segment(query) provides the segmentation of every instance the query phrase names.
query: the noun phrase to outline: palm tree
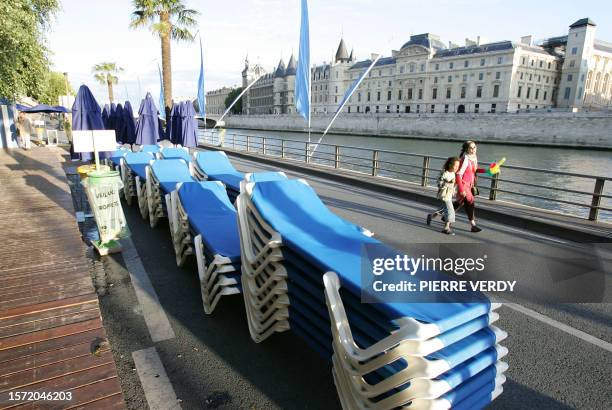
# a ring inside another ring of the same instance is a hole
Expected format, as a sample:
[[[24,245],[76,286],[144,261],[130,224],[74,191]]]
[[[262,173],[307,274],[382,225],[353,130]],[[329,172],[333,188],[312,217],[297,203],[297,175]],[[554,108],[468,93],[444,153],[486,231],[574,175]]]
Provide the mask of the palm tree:
[[[98,64],[94,65],[92,72],[94,73],[94,77],[102,84],[106,84],[108,88],[108,93],[110,102],[113,103],[113,84],[118,84],[118,77],[115,75],[123,71],[123,68],[119,67],[113,62],[103,62]]]
[[[196,16],[200,13],[198,11],[186,8],[181,0],[133,0],[133,6],[135,9],[132,14],[131,28],[136,28],[147,26],[154,34],[159,36],[161,41],[162,65],[165,109],[167,118],[169,116],[172,102],[171,63],[171,40],[176,40],[193,41],[194,35],[188,29],[197,26]]]

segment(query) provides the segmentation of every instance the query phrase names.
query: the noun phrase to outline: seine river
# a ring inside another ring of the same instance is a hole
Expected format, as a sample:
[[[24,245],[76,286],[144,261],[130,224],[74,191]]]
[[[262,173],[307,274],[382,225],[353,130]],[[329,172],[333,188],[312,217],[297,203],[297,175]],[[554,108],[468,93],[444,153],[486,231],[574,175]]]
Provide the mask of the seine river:
[[[421,139],[406,139],[328,134],[322,143],[356,148],[341,148],[341,167],[370,173],[372,161],[372,149],[417,154],[412,156],[383,152],[379,153],[379,175],[401,179],[416,183],[420,182],[424,155],[442,157],[458,155],[461,143],[457,142],[438,141]],[[531,171],[502,168],[497,199],[514,202],[586,217],[589,211],[588,207],[578,206],[556,201],[571,202],[590,205],[592,196],[588,194],[593,192],[595,183],[594,179]],[[552,171],[608,177],[612,177],[612,151],[522,146],[502,144],[482,144],[478,145],[478,155],[481,166],[504,157],[508,165]],[[308,138],[308,133],[228,129],[225,138],[225,145],[231,147],[235,140],[236,148],[245,149],[246,135],[254,136],[250,141],[250,150],[261,150],[261,137],[266,137],[267,154],[280,155],[280,139],[290,140],[284,144],[286,157],[304,159],[305,142]],[[312,161],[333,166],[334,147],[321,144],[313,157]],[[479,182],[482,200],[488,199],[490,180],[483,177]],[[431,158],[430,186],[433,182],[443,161]],[[599,220],[612,221],[612,212],[601,210]],[[604,194],[612,197],[612,181],[606,181]],[[612,208],[612,198],[602,198],[601,207]],[[554,188],[585,192],[581,193],[559,191]],[[317,141],[320,135],[312,133],[312,141]],[[523,182],[531,185],[521,185],[512,182]],[[532,197],[534,196],[549,198],[553,200]],[[523,195],[503,191],[519,192]]]

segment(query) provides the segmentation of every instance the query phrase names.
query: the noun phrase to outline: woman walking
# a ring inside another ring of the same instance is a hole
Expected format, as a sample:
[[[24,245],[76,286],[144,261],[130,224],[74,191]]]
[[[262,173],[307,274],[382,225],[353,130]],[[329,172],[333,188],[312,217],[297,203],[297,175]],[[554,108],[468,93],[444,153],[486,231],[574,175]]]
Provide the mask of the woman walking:
[[[455,209],[457,210],[463,205],[471,225],[471,232],[479,232],[483,230],[476,225],[475,214],[475,196],[479,194],[476,185],[476,174],[485,172],[483,168],[478,168],[477,151],[477,144],[473,141],[466,141],[462,146],[460,157],[460,164],[459,169],[456,174],[456,180],[458,191],[457,200],[455,203]]]
[[[29,150],[31,147],[31,143],[30,139],[32,131],[31,123],[24,112],[19,112],[16,125],[19,134],[20,144],[22,149]]]

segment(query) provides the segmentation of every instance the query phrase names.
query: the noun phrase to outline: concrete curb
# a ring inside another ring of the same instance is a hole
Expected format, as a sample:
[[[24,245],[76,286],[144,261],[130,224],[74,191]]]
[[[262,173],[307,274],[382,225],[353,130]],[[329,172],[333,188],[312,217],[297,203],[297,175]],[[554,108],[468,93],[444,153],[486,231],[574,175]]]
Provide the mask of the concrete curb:
[[[592,222],[579,218],[519,205],[504,203],[491,204],[481,200],[477,204],[478,216],[518,228],[527,229],[541,234],[555,236],[559,238],[577,242],[593,243],[595,242],[612,243],[612,225]],[[267,156],[208,145],[199,145],[199,147],[211,150],[222,150],[231,155],[237,157],[286,168],[291,170],[350,184],[359,187],[431,205],[438,205],[440,201],[435,198],[433,190],[395,180],[376,177],[349,171],[330,168],[314,164],[306,164],[292,160],[272,158]]]

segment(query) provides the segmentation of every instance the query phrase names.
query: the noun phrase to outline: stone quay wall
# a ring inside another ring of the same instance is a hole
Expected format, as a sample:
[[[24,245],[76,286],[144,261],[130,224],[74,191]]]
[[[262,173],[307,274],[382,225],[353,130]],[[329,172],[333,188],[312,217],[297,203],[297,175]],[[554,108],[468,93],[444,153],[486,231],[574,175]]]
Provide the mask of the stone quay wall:
[[[419,138],[437,140],[457,140],[474,139],[480,142],[529,145],[575,147],[599,149],[612,149],[612,113],[571,113],[567,112],[547,113],[534,113],[462,114],[342,114],[337,118],[329,132],[339,134],[408,138]],[[238,115],[225,118],[225,127],[230,128],[306,132],[306,122],[301,116],[294,114],[284,115]],[[331,121],[332,115],[312,115],[312,132],[322,132]]]

